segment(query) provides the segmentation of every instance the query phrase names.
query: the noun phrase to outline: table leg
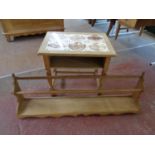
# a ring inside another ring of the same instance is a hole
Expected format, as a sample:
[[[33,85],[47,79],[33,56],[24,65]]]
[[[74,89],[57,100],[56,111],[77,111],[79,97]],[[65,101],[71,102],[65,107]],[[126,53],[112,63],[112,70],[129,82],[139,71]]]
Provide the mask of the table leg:
[[[104,64],[102,70],[101,76],[105,76],[108,70],[108,69],[110,62],[111,58],[110,57],[106,57],[105,59],[104,57]],[[103,78],[100,78],[99,80],[98,89],[103,89]],[[97,95],[101,95],[101,93],[100,93]]]
[[[97,81],[98,89],[103,89],[103,78],[96,79],[99,81]],[[105,73],[103,69],[102,70],[101,77],[105,75]],[[101,93],[97,94],[100,95],[101,95]]]
[[[49,57],[44,55],[43,58],[46,71],[46,73],[47,77],[51,77],[52,75],[51,70],[50,61]],[[50,78],[48,78],[48,82],[51,89],[53,89],[52,79]]]
[[[65,88],[65,79],[63,77],[61,80],[61,88]],[[54,69],[55,76],[57,76],[58,73],[65,73],[65,71],[61,71],[61,72],[56,69]],[[53,84],[54,84],[54,83],[53,82]]]
[[[107,73],[109,66],[111,58],[112,57],[107,57],[105,58],[104,59],[104,64],[103,68],[105,75]]]

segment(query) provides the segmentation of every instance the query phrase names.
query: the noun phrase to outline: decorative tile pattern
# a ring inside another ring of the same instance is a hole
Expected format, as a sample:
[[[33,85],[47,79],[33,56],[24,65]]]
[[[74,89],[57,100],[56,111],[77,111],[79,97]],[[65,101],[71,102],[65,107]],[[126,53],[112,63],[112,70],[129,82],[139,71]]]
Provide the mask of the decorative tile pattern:
[[[50,34],[49,39],[47,43],[46,50],[51,51],[84,51],[82,52],[88,51],[92,52],[96,51],[103,52],[108,52],[109,50],[106,43],[104,39],[104,36],[99,34],[92,34],[86,33],[82,34],[74,33],[76,34],[68,33],[70,34],[64,33],[56,33],[54,32]]]

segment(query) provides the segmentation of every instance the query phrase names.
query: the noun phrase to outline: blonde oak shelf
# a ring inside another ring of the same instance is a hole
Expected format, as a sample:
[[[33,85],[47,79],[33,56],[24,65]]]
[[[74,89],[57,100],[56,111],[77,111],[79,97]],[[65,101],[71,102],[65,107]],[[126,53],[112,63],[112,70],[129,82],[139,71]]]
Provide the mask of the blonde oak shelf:
[[[133,88],[124,89],[120,88],[114,89],[104,89],[104,87],[99,89],[85,90],[74,89],[72,90],[63,89],[43,90],[34,90],[30,91],[30,90],[25,91],[21,89],[19,85],[18,80],[45,80],[50,77],[18,77],[13,74],[14,86],[14,94],[16,97],[18,102],[17,111],[17,115],[19,118],[30,117],[57,117],[66,116],[89,115],[100,115],[117,114],[134,113],[138,113],[140,110],[139,98],[142,91],[143,91],[144,73],[140,76],[126,76],[116,75],[114,76],[110,75],[98,76],[103,83],[102,79],[110,78],[111,80],[116,79],[123,80],[129,79],[133,79],[133,80],[137,79],[136,86]],[[76,76],[53,76],[52,79],[62,79],[75,78]],[[48,98],[41,95],[60,95],[65,95],[63,96],[53,96]],[[87,75],[86,78],[95,78],[91,75]],[[83,78],[82,76],[77,76],[77,80],[78,79]],[[30,97],[25,97],[25,95],[30,95]],[[89,93],[93,96],[88,96]],[[38,97],[39,94],[41,97]]]
[[[92,97],[70,98],[58,97],[38,99],[27,99],[23,100],[23,101],[18,108],[17,113],[19,118],[30,117],[46,117],[50,116],[55,117],[67,116],[90,115],[104,115],[113,114],[115,115],[129,113],[138,113],[140,110],[139,106],[132,97],[110,97],[107,96],[103,97]]]

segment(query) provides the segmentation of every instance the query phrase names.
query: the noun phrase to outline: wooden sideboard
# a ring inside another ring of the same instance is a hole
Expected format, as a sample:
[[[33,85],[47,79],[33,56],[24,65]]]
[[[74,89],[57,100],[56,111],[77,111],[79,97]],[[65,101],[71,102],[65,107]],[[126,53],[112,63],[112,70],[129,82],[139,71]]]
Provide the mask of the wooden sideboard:
[[[45,33],[48,31],[64,31],[64,20],[62,19],[4,19],[0,21],[3,29],[3,33],[8,41],[13,41],[14,39],[14,37],[23,36],[38,34]]]
[[[151,26],[155,25],[155,20],[153,19],[119,19],[120,24],[122,25],[126,25],[130,28],[135,28],[139,29],[140,27],[147,26]]]

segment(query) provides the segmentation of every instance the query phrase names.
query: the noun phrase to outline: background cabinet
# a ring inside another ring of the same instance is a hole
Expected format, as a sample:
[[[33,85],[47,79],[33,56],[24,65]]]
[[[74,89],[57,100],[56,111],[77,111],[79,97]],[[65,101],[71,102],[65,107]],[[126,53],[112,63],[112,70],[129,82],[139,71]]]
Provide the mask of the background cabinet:
[[[48,31],[64,31],[64,20],[62,19],[5,19],[1,20],[2,27],[3,29],[3,33],[6,37],[8,41],[13,41],[14,39],[14,37],[30,35],[45,33]]]

